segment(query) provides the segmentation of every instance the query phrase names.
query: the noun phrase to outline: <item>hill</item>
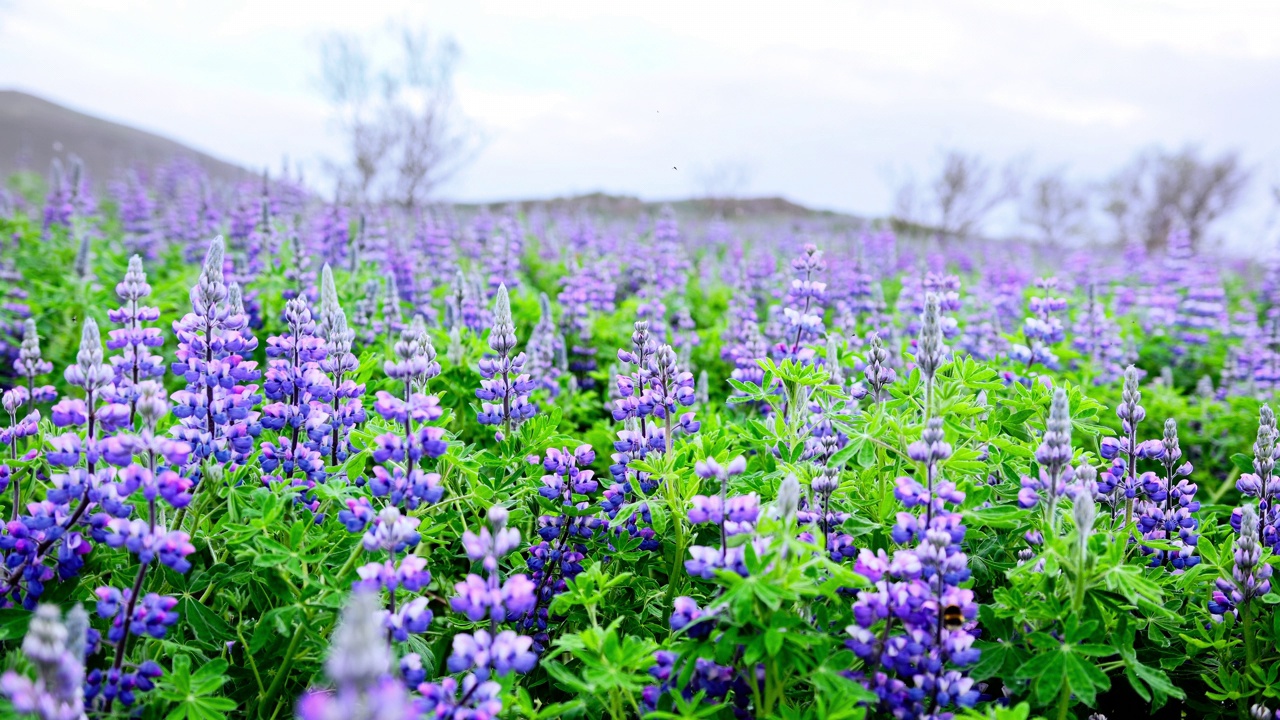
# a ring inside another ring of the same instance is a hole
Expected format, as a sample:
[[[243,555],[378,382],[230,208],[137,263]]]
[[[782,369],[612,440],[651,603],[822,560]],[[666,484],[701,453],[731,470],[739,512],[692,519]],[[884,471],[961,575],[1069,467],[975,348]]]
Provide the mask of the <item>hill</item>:
[[[26,93],[12,90],[0,90],[0,179],[22,169],[47,174],[53,158],[75,154],[82,159],[91,178],[100,183],[110,180],[120,170],[135,166],[150,167],[175,158],[186,157],[201,165],[213,179],[236,180],[248,176],[248,171],[162,136],[79,112]]]
[[[485,208],[496,211],[508,206],[514,205],[526,211],[535,207],[611,217],[629,217],[644,213],[656,212],[665,206],[671,206],[680,216],[708,218],[719,216],[727,218],[756,219],[766,218],[775,220],[822,219],[839,222],[857,222],[859,218],[830,211],[809,208],[780,197],[728,198],[702,198],[655,201],[647,201],[634,196],[602,193],[591,193],[574,196],[532,200],[517,200],[487,203],[465,203],[454,206],[465,209]]]

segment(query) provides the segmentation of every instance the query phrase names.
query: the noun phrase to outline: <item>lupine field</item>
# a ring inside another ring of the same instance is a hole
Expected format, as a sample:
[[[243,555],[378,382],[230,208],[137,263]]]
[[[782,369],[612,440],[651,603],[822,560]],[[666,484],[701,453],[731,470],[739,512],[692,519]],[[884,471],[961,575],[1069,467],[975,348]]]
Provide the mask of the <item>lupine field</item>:
[[[1280,268],[1196,253],[1187,234],[1175,231],[1163,247],[1064,248],[909,236],[820,222],[709,221],[662,212],[650,217],[598,217],[534,208],[404,210],[331,204],[286,179],[220,186],[178,163],[93,186],[78,168],[52,174],[39,196],[5,195],[0,206],[0,483],[4,716],[287,719],[518,718],[1274,718],[1280,705],[1280,598],[1269,582],[1280,546],[1277,420],[1268,404],[1280,383]]]

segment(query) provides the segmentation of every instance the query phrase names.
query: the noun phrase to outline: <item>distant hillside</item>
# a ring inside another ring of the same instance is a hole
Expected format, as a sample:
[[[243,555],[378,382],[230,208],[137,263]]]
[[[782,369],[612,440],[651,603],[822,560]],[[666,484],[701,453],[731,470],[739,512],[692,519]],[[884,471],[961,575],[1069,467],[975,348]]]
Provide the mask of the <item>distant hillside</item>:
[[[631,217],[643,212],[654,212],[668,204],[683,217],[712,217],[718,215],[728,218],[766,218],[782,220],[813,218],[854,222],[859,218],[830,211],[812,209],[779,197],[735,198],[705,198],[659,201],[646,201],[633,196],[593,193],[582,195],[541,200],[519,200],[507,202],[464,204],[456,206],[462,208],[488,208],[497,210],[514,204],[524,210],[534,207],[616,217]]]
[[[121,169],[135,166],[150,167],[178,157],[186,157],[201,165],[213,179],[234,180],[248,176],[246,170],[195,150],[175,141],[144,131],[84,114],[22,92],[0,90],[0,179],[22,169],[47,174],[53,158],[74,154],[82,158],[91,179],[99,183],[109,181]]]

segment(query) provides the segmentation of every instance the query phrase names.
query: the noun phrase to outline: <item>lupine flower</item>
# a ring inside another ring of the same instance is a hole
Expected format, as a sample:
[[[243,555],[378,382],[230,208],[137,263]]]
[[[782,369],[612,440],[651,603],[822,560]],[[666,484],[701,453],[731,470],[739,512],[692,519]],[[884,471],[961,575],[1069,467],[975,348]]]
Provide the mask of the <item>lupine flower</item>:
[[[612,312],[615,290],[613,283],[604,277],[606,272],[598,266],[580,266],[575,262],[562,280],[563,287],[556,299],[562,310],[561,326],[565,336],[564,341],[569,371],[573,373],[580,388],[593,388],[595,380],[588,375],[597,368],[595,357],[597,351],[592,345],[592,311]]]
[[[191,568],[186,558],[196,551],[185,532],[165,529],[158,521],[161,502],[178,511],[190,504],[192,480],[161,464],[166,462],[181,467],[192,450],[186,443],[156,436],[157,423],[170,409],[162,387],[156,380],[144,380],[133,386],[136,413],[144,425],[138,435],[119,435],[106,439],[103,457],[111,464],[121,467],[116,483],[102,486],[98,494],[98,504],[104,511],[93,518],[94,538],[112,548],[123,548],[137,557],[139,566],[131,588],[98,587],[98,615],[112,622],[106,638],[116,646],[114,658],[109,671],[94,670],[89,677],[95,696],[101,696],[107,710],[117,698],[126,706],[134,702],[136,691],[149,689],[138,684],[138,672],[124,667],[128,635],[162,638],[178,618],[176,598],[150,593],[137,597],[133,588],[143,588],[150,567],[156,561],[182,574]],[[126,502],[137,494],[145,501],[146,519],[130,517],[134,508]],[[145,457],[144,463],[133,462],[137,454]],[[152,678],[159,677],[158,666]]]
[[[28,504],[29,516],[19,513],[0,540],[0,549],[7,552],[6,565],[9,570],[0,596],[10,600],[20,600],[31,609],[54,574],[44,563],[51,555],[57,560],[57,576],[65,581],[77,574],[92,546],[76,527],[87,518],[87,513],[99,498],[105,473],[100,472],[98,442],[102,433],[115,430],[127,422],[128,412],[117,412],[112,405],[99,405],[104,389],[111,383],[112,371],[104,362],[101,339],[95,320],[87,317],[82,329],[80,346],[75,363],[65,368],[64,377],[69,384],[83,389],[84,399],[66,399],[51,410],[52,419],[61,427],[85,425],[83,442],[78,432],[68,431],[49,439],[54,451],[46,453],[46,461],[60,471],[53,473],[43,503]],[[17,398],[6,394],[11,406]],[[86,465],[78,467],[82,454]]]
[[[199,280],[190,293],[192,311],[173,324],[179,342],[172,371],[186,381],[186,388],[173,394],[174,415],[180,420],[173,433],[193,447],[192,461],[196,466],[211,458],[220,463],[241,464],[249,455],[261,427],[254,408],[260,400],[256,385],[249,384],[259,378],[256,362],[245,359],[257,348],[257,341],[248,330],[246,317],[236,301],[236,296],[224,281],[223,261],[224,245],[219,235],[211,243]]]
[[[1125,357],[1124,346],[1117,323],[1107,316],[1105,308],[1098,297],[1096,283],[1089,283],[1086,302],[1080,313],[1072,331],[1072,344],[1078,350],[1088,356],[1092,366],[1098,374],[1094,378],[1094,384],[1109,384],[1122,374],[1121,361]]]
[[[896,380],[896,373],[893,368],[888,365],[889,355],[882,342],[879,333],[871,332],[867,339],[867,351],[863,373],[873,402],[882,401],[884,388]]]
[[[36,387],[35,381],[37,377],[51,373],[53,369],[52,363],[42,359],[37,328],[34,320],[29,318],[23,322],[22,341],[19,350],[18,358],[15,362],[15,375],[27,379],[27,400],[30,410],[37,403],[52,401],[56,396],[56,390],[51,386]]]
[[[721,665],[704,658],[691,659],[686,661],[693,666],[685,683],[683,678],[684,672],[676,665],[681,659],[677,653],[665,650],[654,653],[655,664],[648,672],[659,684],[645,687],[642,696],[644,712],[652,712],[658,709],[659,702],[663,696],[678,691],[684,700],[689,701],[701,694],[705,703],[715,706],[731,700],[736,717],[749,717],[752,687],[745,674],[730,665]]]
[[[1243,473],[1235,485],[1244,497],[1258,498],[1258,512],[1260,519],[1260,536],[1262,544],[1272,549],[1273,553],[1280,551],[1280,511],[1275,500],[1280,496],[1280,479],[1275,474],[1275,459],[1280,450],[1277,446],[1278,437],[1276,416],[1269,406],[1265,405],[1260,410],[1259,428],[1254,446],[1253,473]],[[1240,527],[1239,509],[1231,519],[1233,527]]]
[[[159,309],[139,304],[151,293],[140,257],[134,254],[130,260],[125,277],[115,288],[124,305],[108,313],[109,319],[122,327],[109,332],[108,349],[122,351],[111,359],[115,375],[115,393],[118,400],[127,403],[130,408],[130,425],[136,420],[136,386],[143,379],[162,377],[165,371],[162,358],[151,353],[150,349],[164,344],[159,328],[144,327],[143,322],[154,322],[159,319]]]
[[[540,312],[539,321],[532,331],[526,347],[529,360],[526,368],[531,378],[539,387],[547,390],[552,398],[560,392],[557,380],[565,351],[564,342],[556,329],[549,298],[544,292],[539,298]]]
[[[926,388],[926,405],[931,406],[932,388],[937,371],[945,362],[947,349],[943,342],[940,302],[936,294],[928,293],[925,298],[924,310],[922,316],[922,321],[917,342],[915,362],[925,380]]]
[[[317,330],[325,342],[325,353],[319,367],[329,376],[329,383],[332,390],[332,403],[329,413],[330,437],[322,442],[321,453],[328,455],[329,465],[336,465],[346,459],[351,452],[350,433],[353,428],[368,419],[361,401],[366,386],[349,377],[358,369],[358,361],[352,351],[355,333],[348,326],[346,316],[339,302],[331,268],[326,264],[322,267],[321,298]]]
[[[289,483],[298,489],[297,501],[308,505],[314,511],[319,503],[313,499],[308,500],[308,491],[326,477],[321,449],[332,431],[328,403],[333,399],[333,389],[329,378],[320,368],[326,356],[325,342],[318,334],[307,301],[300,296],[287,301],[284,312],[285,333],[268,338],[268,367],[262,388],[269,403],[262,407],[262,426],[277,433],[275,440],[262,443],[261,462],[267,483]]]
[[[826,283],[814,279],[815,274],[826,268],[821,252],[814,244],[806,244],[801,255],[794,259],[791,264],[795,277],[788,288],[783,311],[784,316],[783,337],[775,348],[775,353],[782,357],[802,362],[811,359],[814,355],[812,348],[802,348],[804,341],[820,337],[824,331],[821,308],[826,294]]]
[[[477,420],[484,425],[502,425],[495,435],[500,439],[520,423],[537,413],[537,405],[529,402],[528,395],[536,385],[523,370],[526,360],[525,352],[511,356],[516,344],[515,329],[506,287],[500,286],[495,300],[494,321],[488,342],[495,355],[481,360],[478,366],[483,380],[475,395],[483,402]]]
[[[0,693],[8,698],[18,713],[37,716],[43,720],[79,720],[85,717],[84,660],[88,622],[83,609],[77,606],[64,619],[56,606],[42,604],[36,608],[22,644],[22,652],[37,671],[34,681],[12,670],[6,671],[0,679]]]
[[[1210,613],[1219,618],[1229,612],[1234,612],[1243,605],[1271,591],[1270,578],[1272,571],[1270,564],[1263,561],[1263,547],[1260,542],[1260,518],[1251,504],[1240,509],[1239,533],[1234,544],[1234,562],[1231,578],[1218,578],[1209,606]]]
[[[1070,487],[1074,478],[1074,471],[1070,464],[1072,458],[1071,435],[1071,420],[1066,393],[1061,387],[1054,390],[1044,436],[1035,454],[1040,474],[1035,478],[1024,476],[1022,480],[1022,488],[1018,495],[1019,505],[1025,508],[1035,507],[1041,500],[1045,501],[1047,523],[1049,528],[1056,528],[1056,509],[1059,499],[1064,495],[1074,495],[1074,490]]]
[[[310,690],[300,698],[297,709],[298,720],[409,720],[421,717],[422,711],[416,700],[409,695],[402,681],[390,675],[393,663],[390,645],[382,631],[384,611],[379,609],[377,597],[374,593],[357,591],[348,600],[339,623],[333,634],[326,664],[326,674],[336,687],[333,691]]]
[[[398,341],[393,345],[393,353],[397,359],[384,362],[384,371],[387,376],[405,382],[405,399],[416,392],[425,393],[428,381],[441,373],[441,367],[437,360],[437,353],[431,341],[423,319],[421,315],[415,315],[409,326],[403,330]]]
[[[1035,287],[1044,291],[1042,295],[1032,297],[1029,304],[1032,315],[1025,320],[1023,326],[1023,334],[1028,344],[1011,346],[1010,359],[1024,364],[1028,370],[1035,364],[1040,364],[1051,369],[1057,369],[1058,360],[1051,347],[1065,340],[1065,331],[1058,315],[1066,311],[1067,305],[1065,298],[1052,295],[1058,288],[1058,279],[1054,277],[1046,277],[1035,280]]]
[[[1179,464],[1182,454],[1179,445],[1175,421],[1171,418],[1165,421],[1164,438],[1148,453],[1163,464],[1165,471],[1163,477],[1149,472],[1140,476],[1142,495],[1136,505],[1138,526],[1145,538],[1173,544],[1175,550],[1163,550],[1143,546],[1142,552],[1151,556],[1151,564],[1154,568],[1167,563],[1177,571],[1199,564],[1200,558],[1195,555],[1198,521],[1194,514],[1201,505],[1195,498],[1198,486],[1185,479],[1193,471],[1190,462]]]
[[[1136,466],[1139,454],[1146,454],[1137,439],[1137,426],[1145,417],[1145,410],[1141,404],[1141,393],[1139,389],[1139,370],[1131,365],[1125,370],[1121,401],[1116,410],[1125,435],[1119,438],[1104,438],[1100,444],[1101,455],[1108,460],[1117,460],[1123,455],[1122,466],[1116,465],[1105,475],[1110,477],[1100,484],[1102,488],[1109,489],[1107,501],[1111,506],[1114,521],[1121,497],[1125,498],[1125,511],[1124,524],[1128,524],[1132,518],[1133,504],[1139,489]]]
[[[712,580],[717,569],[734,571],[743,576],[747,574],[744,562],[744,545],[731,546],[728,538],[740,534],[753,534],[760,514],[760,498],[754,493],[738,496],[728,496],[729,479],[746,471],[746,457],[738,456],[724,466],[711,457],[695,463],[695,472],[700,478],[718,481],[718,495],[712,496],[697,495],[691,499],[692,506],[687,512],[688,522],[695,524],[710,523],[718,526],[720,543],[718,547],[696,545],[689,548],[690,559],[685,560],[685,570],[692,576]],[[754,545],[757,552],[762,552],[769,544],[767,538],[754,536],[748,541]]]
[[[529,549],[527,564],[535,588],[536,604],[525,616],[520,626],[522,630],[533,633],[534,647],[540,651],[547,644],[548,615],[547,610],[555,596],[567,589],[567,582],[582,572],[589,544],[605,524],[599,517],[584,513],[591,507],[592,497],[600,490],[593,471],[587,468],[595,459],[595,453],[591,446],[583,444],[573,450],[549,448],[542,465],[547,474],[543,475],[538,493],[551,503],[544,504],[548,511],[538,518],[540,541]],[[575,499],[584,496],[589,499],[580,501]]]

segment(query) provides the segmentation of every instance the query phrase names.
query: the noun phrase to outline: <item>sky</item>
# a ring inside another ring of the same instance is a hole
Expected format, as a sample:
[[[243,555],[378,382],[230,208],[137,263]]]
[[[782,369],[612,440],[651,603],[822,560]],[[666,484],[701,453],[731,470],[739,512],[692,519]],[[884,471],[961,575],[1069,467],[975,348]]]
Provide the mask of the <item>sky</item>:
[[[365,0],[359,3],[329,2],[81,0],[0,0],[0,87],[24,90],[90,113],[164,134],[222,158],[252,167],[277,166],[285,155],[319,179],[324,159],[342,159],[342,146],[317,83],[319,40],[337,28],[372,38],[391,24],[405,23],[452,36],[463,51],[455,79],[458,102],[486,139],[471,165],[440,191],[448,199],[476,201],[548,197],[601,190],[663,200],[703,193],[714,170],[733,169],[739,193],[783,196],[806,205],[876,216],[891,211],[897,181],[928,175],[945,149],[956,148],[1001,162],[1018,157],[1036,171],[1061,168],[1079,182],[1101,181],[1142,148],[1197,145],[1212,153],[1238,149],[1256,173],[1248,208],[1230,225],[1235,244],[1275,243],[1268,187],[1280,181],[1280,3],[1079,0],[1029,3],[1018,0],[702,2],[652,0],[642,3]]]

